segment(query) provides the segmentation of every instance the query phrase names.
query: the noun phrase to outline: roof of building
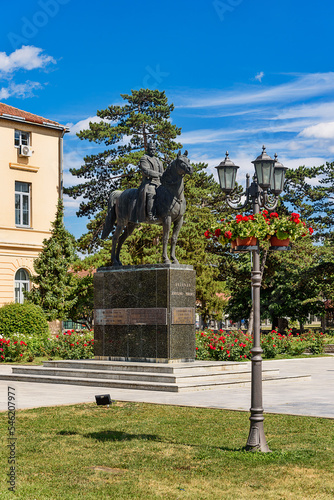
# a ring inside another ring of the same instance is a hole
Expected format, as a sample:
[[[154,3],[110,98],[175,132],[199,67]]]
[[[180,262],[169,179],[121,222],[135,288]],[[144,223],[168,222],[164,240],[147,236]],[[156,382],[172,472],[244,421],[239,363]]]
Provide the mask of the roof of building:
[[[66,131],[68,130],[67,127],[60,124],[58,122],[47,119],[29,112],[21,110],[12,106],[2,103],[0,103],[0,118],[11,119],[17,121],[35,123],[39,125],[43,125],[47,127],[64,129]]]

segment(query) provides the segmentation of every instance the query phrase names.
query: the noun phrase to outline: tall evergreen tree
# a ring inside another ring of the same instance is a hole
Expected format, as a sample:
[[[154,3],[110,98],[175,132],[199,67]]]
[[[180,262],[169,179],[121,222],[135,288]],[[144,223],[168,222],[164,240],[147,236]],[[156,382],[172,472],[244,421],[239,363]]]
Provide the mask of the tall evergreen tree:
[[[165,93],[157,90],[141,89],[137,91],[132,90],[130,94],[121,94],[122,99],[127,102],[123,106],[117,105],[111,105],[107,109],[97,111],[97,116],[101,118],[100,123],[90,123],[89,128],[77,134],[80,139],[105,145],[107,149],[98,153],[84,158],[84,165],[79,168],[70,170],[73,175],[85,180],[81,183],[63,191],[75,199],[82,196],[85,200],[80,203],[77,215],[93,218],[87,226],[89,232],[79,240],[80,247],[84,250],[95,248],[99,245],[98,234],[103,225],[109,193],[116,189],[124,189],[138,186],[140,182],[140,175],[137,168],[140,158],[144,153],[150,140],[154,140],[165,167],[170,163],[175,156],[174,152],[183,146],[173,140],[180,134],[180,129],[170,122],[170,115],[174,108],[173,104],[169,104]]]
[[[63,222],[63,202],[59,198],[57,206],[56,218],[52,225],[51,238],[43,240],[43,249],[39,256],[34,262],[34,268],[36,275],[31,278],[34,285],[31,291],[26,293],[26,299],[35,304],[40,305],[46,314],[49,321],[56,319],[66,319],[68,312],[73,306],[77,299],[73,294],[73,274],[68,271],[70,267],[76,259],[75,248],[75,239],[65,228]]]

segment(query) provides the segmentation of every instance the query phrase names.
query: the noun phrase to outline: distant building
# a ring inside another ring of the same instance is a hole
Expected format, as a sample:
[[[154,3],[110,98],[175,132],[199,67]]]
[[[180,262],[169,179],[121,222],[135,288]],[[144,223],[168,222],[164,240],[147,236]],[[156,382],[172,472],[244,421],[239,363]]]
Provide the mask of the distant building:
[[[0,102],[0,169],[1,173],[0,194],[0,305],[11,302],[23,302],[23,291],[30,289],[30,277],[33,272],[33,261],[38,255],[42,248],[42,241],[50,236],[51,223],[55,217],[57,201],[62,195],[62,172],[63,138],[68,129],[58,123],[18,109]]]

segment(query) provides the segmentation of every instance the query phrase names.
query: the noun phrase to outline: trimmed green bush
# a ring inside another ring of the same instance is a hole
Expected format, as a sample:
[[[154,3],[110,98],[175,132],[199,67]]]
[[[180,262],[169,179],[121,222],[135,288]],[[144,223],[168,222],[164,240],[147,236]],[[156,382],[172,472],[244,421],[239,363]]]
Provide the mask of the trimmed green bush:
[[[23,304],[15,303],[7,304],[0,308],[0,335],[10,338],[14,334],[18,333],[35,336],[45,336],[49,334],[48,324],[44,313],[41,307],[27,302]]]

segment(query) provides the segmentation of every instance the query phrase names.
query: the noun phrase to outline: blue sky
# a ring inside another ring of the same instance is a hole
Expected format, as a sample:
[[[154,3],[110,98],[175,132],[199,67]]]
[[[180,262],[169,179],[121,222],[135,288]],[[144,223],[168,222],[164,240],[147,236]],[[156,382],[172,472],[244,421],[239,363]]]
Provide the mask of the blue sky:
[[[170,102],[176,105],[171,120],[182,129],[181,141],[193,161],[206,161],[212,169],[223,159],[227,149],[232,160],[241,167],[238,174],[240,183],[253,168],[250,162],[259,154],[263,143],[272,157],[276,151],[280,161],[291,168],[301,165],[318,165],[334,159],[334,83],[333,38],[334,3],[329,0],[320,2],[295,0],[274,2],[262,0],[171,0],[163,2],[129,0],[125,2],[110,0],[81,1],[76,0],[17,0],[11,3],[3,2],[1,8],[2,28],[0,36],[0,101],[70,126],[71,132],[65,136],[64,147],[65,185],[78,182],[68,174],[69,167],[79,167],[85,155],[102,148],[79,140],[74,133],[88,126],[89,120],[94,120],[97,110],[121,102],[120,94],[144,87],[165,90]],[[78,238],[85,230],[85,220],[75,217],[77,201],[66,199],[66,227]]]

